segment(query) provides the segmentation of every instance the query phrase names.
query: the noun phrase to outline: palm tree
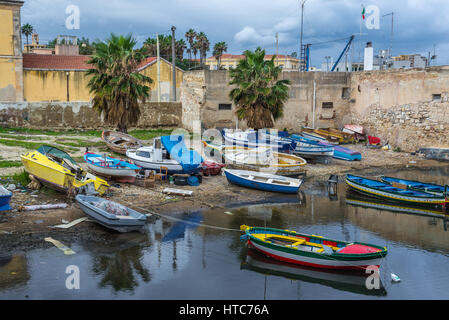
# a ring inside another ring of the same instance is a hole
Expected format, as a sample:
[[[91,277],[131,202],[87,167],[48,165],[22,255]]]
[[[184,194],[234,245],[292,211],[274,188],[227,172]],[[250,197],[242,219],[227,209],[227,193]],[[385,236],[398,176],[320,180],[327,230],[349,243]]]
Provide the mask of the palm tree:
[[[203,64],[206,57],[206,54],[209,50],[210,52],[210,43],[205,33],[203,32],[199,32],[196,37],[197,41],[199,44],[200,59],[200,63]]]
[[[187,40],[190,46],[189,51],[189,59],[192,60],[192,56],[191,55],[193,47],[194,41],[195,38],[197,34],[194,30],[194,29],[191,28],[186,32],[185,37]]]
[[[33,34],[34,30],[33,26],[28,23],[21,27],[22,31],[22,35],[23,33],[26,37],[27,48],[27,52],[29,52],[29,43],[28,38]]]
[[[175,48],[177,59],[181,60],[182,62],[184,55],[184,51],[187,47],[187,46],[186,42],[182,39],[176,41]]]
[[[236,68],[229,71],[231,80],[228,84],[237,86],[228,94],[237,107],[236,114],[240,120],[246,120],[248,126],[255,129],[270,128],[274,126],[274,121],[282,117],[284,104],[288,100],[290,80],[278,80],[279,76],[283,70],[274,63],[275,56],[270,60],[264,61],[265,51],[259,47],[253,52],[248,50],[244,52],[245,59],[240,60]]]
[[[192,50],[194,51],[192,51],[194,55],[195,62],[196,64],[196,58],[197,54],[200,49],[201,45],[198,41],[196,41],[193,43]]]
[[[149,95],[149,88],[146,84],[152,83],[152,79],[137,72],[137,66],[145,59],[146,55],[139,50],[134,49],[137,42],[131,35],[125,36],[118,36],[111,34],[110,38],[105,41],[95,42],[95,54],[86,62],[94,66],[87,71],[87,76],[91,76],[88,85],[90,92],[94,94],[93,103],[93,108],[104,115],[104,120],[109,123],[115,125],[119,131],[126,133],[128,126],[135,125],[140,117],[139,101],[145,102]]]
[[[220,70],[221,60],[221,56],[224,55],[222,54],[228,50],[226,42],[222,42],[224,41],[220,42],[219,42],[214,45],[213,56],[216,58],[217,62],[217,69]]]

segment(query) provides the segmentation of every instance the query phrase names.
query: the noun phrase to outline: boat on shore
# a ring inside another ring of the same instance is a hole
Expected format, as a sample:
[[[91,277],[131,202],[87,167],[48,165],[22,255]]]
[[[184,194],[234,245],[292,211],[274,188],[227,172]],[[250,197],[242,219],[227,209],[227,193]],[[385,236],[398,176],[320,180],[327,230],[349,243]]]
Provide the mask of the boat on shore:
[[[304,173],[307,162],[305,159],[294,155],[276,152],[275,152],[270,148],[252,148],[229,146],[225,146],[220,150],[225,160],[226,167],[231,169],[260,171],[273,173],[284,176],[297,176]]]
[[[117,182],[128,183],[135,183],[137,173],[140,171],[141,167],[135,165],[125,160],[112,158],[105,155],[101,155],[93,153],[85,152],[84,159],[88,167],[93,173],[98,175],[104,177],[116,180]]]
[[[109,184],[104,180],[82,169],[66,152],[51,146],[43,145],[36,150],[21,156],[21,159],[26,171],[44,185],[48,187],[62,192],[95,194],[96,193],[103,195],[109,187]]]
[[[333,146],[325,146],[318,143],[312,140],[307,139],[299,135],[292,134],[290,138],[298,142],[294,153],[294,154],[302,157],[306,159],[328,162],[332,157],[333,159],[335,147]]]
[[[117,203],[98,197],[81,195],[77,195],[75,198],[83,212],[90,218],[107,228],[121,232],[140,231],[144,226],[147,219],[145,215]]]
[[[227,169],[223,169],[224,172],[228,181],[233,184],[248,188],[271,192],[285,193],[292,194],[297,194],[303,182],[301,179],[297,179],[276,175],[269,174],[261,172]]]
[[[148,170],[162,171],[163,173],[166,167],[168,174],[188,174],[197,173],[202,169],[201,165],[203,162],[201,156],[195,151],[187,149],[184,143],[183,136],[165,136],[153,139],[153,146],[147,146],[139,148],[135,150],[127,150],[126,155],[132,160],[134,164]]]
[[[0,184],[0,211],[6,211],[11,210],[10,201],[13,194],[13,193],[2,186]]]
[[[104,131],[103,129],[102,136],[102,140],[107,144],[108,148],[115,152],[125,155],[128,149],[135,149],[139,148],[143,146],[141,142],[137,139],[128,134],[120,132],[114,131]]]
[[[333,158],[340,160],[349,161],[362,161],[362,156],[360,152],[338,145],[331,144],[325,140],[317,140],[309,139],[308,136],[303,133],[301,135],[293,134],[290,136],[294,139],[298,139],[307,143],[314,146],[321,147],[333,148]]]
[[[269,257],[280,261],[312,267],[326,269],[331,269],[354,270],[365,271],[368,266],[375,266],[379,267],[381,263],[381,259],[387,255],[387,248],[371,244],[356,242],[348,242],[325,238],[320,236],[303,234],[294,231],[260,227],[251,227],[243,225],[239,228],[245,233],[241,238],[242,241],[246,241],[248,246],[257,250]]]
[[[345,144],[354,142],[354,134],[348,133],[337,129],[331,128],[317,128],[319,129],[315,129],[315,132],[320,135],[324,137],[328,140],[332,142],[337,140],[339,144]]]
[[[296,142],[292,140],[279,137],[275,137],[268,134],[264,134],[263,130],[259,131],[252,130],[242,131],[236,131],[228,129],[223,129],[223,135],[224,141],[226,146],[234,146],[250,148],[263,148],[265,147],[273,149],[273,151],[277,152],[288,153],[293,153],[296,147]]]
[[[363,177],[347,174],[346,177],[346,183],[350,188],[359,193],[377,198],[380,198],[392,201],[411,203],[415,205],[425,206],[435,208],[440,208],[448,204],[449,200],[442,196],[428,193],[420,192],[396,187],[387,183]]]
[[[381,176],[380,179],[381,181],[392,185],[401,188],[405,188],[416,191],[429,193],[440,196],[444,196],[445,192],[449,197],[449,190],[447,186],[439,185],[430,183],[426,183],[418,181],[397,178],[384,176]]]

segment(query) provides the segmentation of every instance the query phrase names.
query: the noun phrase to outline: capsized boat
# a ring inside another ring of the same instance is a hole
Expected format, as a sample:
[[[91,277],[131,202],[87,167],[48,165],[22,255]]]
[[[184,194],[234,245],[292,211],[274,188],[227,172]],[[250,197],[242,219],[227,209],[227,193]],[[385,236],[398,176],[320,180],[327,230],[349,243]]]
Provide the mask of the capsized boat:
[[[263,130],[257,131],[253,130],[241,131],[236,131],[228,129],[223,129],[223,136],[226,146],[235,146],[251,148],[256,148],[265,147],[272,148],[275,152],[291,153],[295,150],[296,146],[296,142],[292,140],[265,134]]]
[[[187,149],[182,135],[176,135],[174,136],[165,136],[153,139],[153,146],[139,148],[136,150],[127,150],[126,155],[137,165],[145,169],[159,171],[162,169],[167,168],[168,174],[190,174],[200,172],[203,160],[199,154],[196,151]]]
[[[297,179],[276,175],[269,174],[261,172],[239,170],[227,169],[223,169],[227,179],[230,183],[249,188],[272,192],[286,193],[290,194],[294,194],[298,193],[301,186],[304,180]]]
[[[106,154],[102,155],[86,152],[84,156],[84,159],[87,164],[88,168],[98,175],[116,180],[116,181],[120,182],[135,183],[137,173],[139,172],[141,168],[127,161],[121,159],[117,159],[106,156]]]
[[[370,266],[380,267],[381,259],[387,255],[387,248],[376,245],[357,242],[348,242],[325,238],[320,236],[303,234],[294,231],[260,227],[251,227],[243,225],[239,228],[245,233],[241,238],[242,241],[247,241],[247,245],[274,259],[295,264],[326,269],[363,270]]]
[[[95,176],[84,170],[65,152],[57,148],[51,146],[43,145],[35,151],[28,152],[20,157],[28,174],[32,175],[45,186],[63,192],[72,192],[73,190],[77,193],[84,193],[93,194],[97,193],[103,195],[109,187],[109,184],[104,180]]]
[[[429,193],[441,196],[444,196],[445,192],[449,197],[449,191],[446,186],[439,185],[430,183],[426,183],[418,181],[397,178],[384,176],[381,176],[380,179],[381,181],[392,185],[401,188],[405,188],[416,191]]]
[[[125,155],[128,149],[136,149],[142,147],[142,143],[137,139],[128,134],[120,132],[114,131],[102,131],[102,139],[106,144],[109,148],[115,152]]]
[[[10,201],[12,196],[12,192],[0,185],[0,211],[4,211],[11,210]]]
[[[278,175],[287,176],[297,176],[304,173],[307,162],[305,159],[294,155],[276,152],[272,149],[267,147],[251,148],[231,146],[225,146],[220,150],[225,160],[226,167],[233,169],[245,170],[266,171],[274,173]]]
[[[335,270],[321,269],[294,264],[273,259],[267,257],[255,249],[248,249],[247,256],[245,261],[241,263],[241,269],[254,271],[266,275],[281,277],[292,280],[299,280],[304,282],[313,283],[333,288],[337,290],[373,296],[385,296],[387,292],[381,281],[378,289],[367,289],[366,282],[371,273],[360,272],[356,271],[351,272],[346,270]]]
[[[147,219],[145,215],[122,205],[102,198],[92,196],[78,195],[75,198],[83,212],[98,223],[108,228],[121,232],[137,231],[142,229],[145,224]]]
[[[390,201],[394,201],[410,203],[418,205],[433,207],[439,207],[447,205],[449,203],[449,199],[445,199],[443,196],[395,187],[387,183],[363,177],[347,174],[346,177],[346,184],[355,191],[360,193],[366,195],[378,198],[382,198]]]

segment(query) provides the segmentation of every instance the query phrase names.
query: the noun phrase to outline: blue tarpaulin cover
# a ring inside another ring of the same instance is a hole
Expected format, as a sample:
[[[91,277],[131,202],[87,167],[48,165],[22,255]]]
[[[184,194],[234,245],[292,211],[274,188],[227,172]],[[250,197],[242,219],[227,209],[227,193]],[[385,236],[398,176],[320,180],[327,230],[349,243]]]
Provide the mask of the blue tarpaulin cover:
[[[171,158],[179,162],[183,169],[187,173],[198,172],[201,168],[200,166],[203,161],[202,157],[195,151],[187,148],[184,141],[184,135],[173,135],[169,136],[162,136],[161,141],[163,145],[170,155]]]

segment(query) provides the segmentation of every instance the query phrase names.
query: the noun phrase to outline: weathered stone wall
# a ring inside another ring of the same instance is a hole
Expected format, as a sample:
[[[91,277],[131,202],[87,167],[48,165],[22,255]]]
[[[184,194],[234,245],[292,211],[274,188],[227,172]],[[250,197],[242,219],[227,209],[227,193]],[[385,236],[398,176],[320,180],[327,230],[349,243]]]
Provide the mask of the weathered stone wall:
[[[351,122],[363,125],[370,135],[381,137],[384,143],[388,141],[394,148],[398,148],[404,151],[415,151],[422,147],[449,147],[449,98],[448,94],[449,88],[449,67],[433,67],[426,69],[416,69],[389,71],[378,71],[354,73],[351,77],[351,105],[350,110]]]
[[[51,129],[55,130],[74,129],[95,129],[103,127],[109,127],[102,120],[98,113],[92,109],[91,104],[87,102],[24,102],[22,103],[0,103],[0,125],[15,127],[24,127],[40,129]],[[148,102],[141,105],[141,117],[136,127],[141,128],[168,127],[176,128],[181,126],[181,121],[182,111],[180,102],[168,102],[158,103]]]
[[[186,129],[192,131],[194,126],[194,121],[197,121],[201,119],[200,113],[203,106],[205,102],[205,93],[206,89],[205,80],[205,75],[203,71],[192,71],[184,73],[183,82],[181,88],[181,95],[180,99],[182,106],[182,126]]]

